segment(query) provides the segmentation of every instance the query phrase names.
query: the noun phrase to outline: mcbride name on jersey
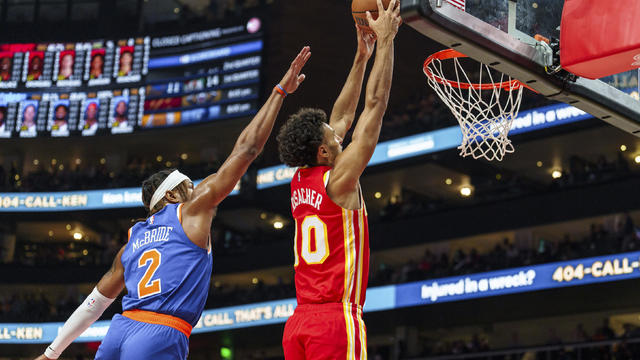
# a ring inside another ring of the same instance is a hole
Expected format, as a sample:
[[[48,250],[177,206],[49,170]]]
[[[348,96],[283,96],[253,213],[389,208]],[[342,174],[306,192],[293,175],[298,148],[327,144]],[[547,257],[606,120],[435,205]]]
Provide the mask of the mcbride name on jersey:
[[[134,252],[144,245],[147,245],[153,242],[164,242],[169,240],[169,235],[173,230],[173,226],[160,226],[160,227],[145,231],[143,239],[137,239],[133,242],[132,247],[132,251]]]
[[[295,283],[298,304],[337,303],[349,303],[364,305],[369,269],[369,251],[368,222],[364,202],[361,197],[361,208],[356,210],[345,209],[334,203],[327,194],[326,190],[331,168],[326,166],[317,166],[297,169],[291,183],[291,205],[296,227],[294,243],[295,267]]]
[[[186,236],[181,224],[181,204],[168,204],[160,211],[143,222],[136,223],[129,231],[129,241],[120,259],[125,269],[124,275],[127,292],[123,299],[123,310],[145,310],[174,316],[182,319],[195,326],[204,308],[208,292],[212,268],[212,259],[211,252],[196,245]]]

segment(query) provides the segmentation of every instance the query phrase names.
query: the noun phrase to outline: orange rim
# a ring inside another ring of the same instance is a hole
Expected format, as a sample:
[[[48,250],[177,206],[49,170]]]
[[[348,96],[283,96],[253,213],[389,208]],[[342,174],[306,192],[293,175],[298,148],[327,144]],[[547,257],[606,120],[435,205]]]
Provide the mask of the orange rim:
[[[472,88],[476,90],[486,90],[500,88],[510,91],[517,90],[524,86],[530,90],[535,91],[520,81],[515,79],[508,81],[497,83],[491,83],[483,84],[459,82],[445,79],[432,73],[428,67],[435,59],[444,60],[456,58],[463,58],[468,56],[453,49],[446,49],[433,54],[426,59],[423,65],[423,70],[426,76],[435,81],[441,84],[448,84],[454,87],[462,89],[468,89]]]

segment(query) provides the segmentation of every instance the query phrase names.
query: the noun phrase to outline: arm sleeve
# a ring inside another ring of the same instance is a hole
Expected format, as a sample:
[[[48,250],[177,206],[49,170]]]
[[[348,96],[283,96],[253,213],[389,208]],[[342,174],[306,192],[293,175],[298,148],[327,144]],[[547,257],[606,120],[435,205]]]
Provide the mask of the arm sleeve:
[[[92,292],[84,301],[73,313],[65,323],[54,341],[46,349],[44,355],[50,359],[57,359],[66,348],[79,336],[97,320],[114,300],[106,297],[99,292],[95,287]]]

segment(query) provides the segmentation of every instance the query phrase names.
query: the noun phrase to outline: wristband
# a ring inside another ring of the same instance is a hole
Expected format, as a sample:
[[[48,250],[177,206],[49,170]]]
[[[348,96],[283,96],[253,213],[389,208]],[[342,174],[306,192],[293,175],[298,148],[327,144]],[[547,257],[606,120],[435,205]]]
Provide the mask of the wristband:
[[[286,97],[288,94],[280,84],[277,84],[274,89],[281,95],[284,97]]]
[[[57,352],[50,346],[48,346],[45,351],[44,354],[48,359],[58,359],[61,354]]]

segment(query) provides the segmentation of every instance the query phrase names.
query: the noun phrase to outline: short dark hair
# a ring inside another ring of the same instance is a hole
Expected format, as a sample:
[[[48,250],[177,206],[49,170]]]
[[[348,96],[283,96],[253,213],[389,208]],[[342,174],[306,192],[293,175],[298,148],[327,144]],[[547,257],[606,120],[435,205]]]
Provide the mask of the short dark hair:
[[[311,108],[302,108],[296,113],[290,116],[286,123],[282,126],[277,137],[280,160],[290,167],[295,167],[309,165],[315,165],[317,158],[317,154],[318,148],[323,142],[324,137],[323,126],[327,121],[327,115],[323,110]]]
[[[152,197],[156,190],[160,185],[175,169],[165,169],[161,170],[144,180],[142,184],[142,199],[145,208],[148,212],[150,216],[163,208],[165,204],[165,200],[162,200],[157,203],[153,209],[149,208]],[[183,197],[187,195],[187,189],[183,182],[175,188]]]

